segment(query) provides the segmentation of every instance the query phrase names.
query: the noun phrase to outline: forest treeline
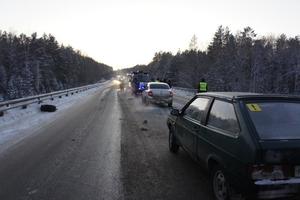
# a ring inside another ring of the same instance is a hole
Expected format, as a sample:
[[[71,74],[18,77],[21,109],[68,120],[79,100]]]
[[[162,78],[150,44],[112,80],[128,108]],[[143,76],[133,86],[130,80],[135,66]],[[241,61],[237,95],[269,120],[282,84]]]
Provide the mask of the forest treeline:
[[[37,33],[34,33],[30,36],[26,36],[25,34],[17,35],[10,33],[0,31],[0,99],[5,100],[18,98],[65,89],[94,83],[102,79],[107,79],[111,77],[113,73],[113,69],[105,64],[99,63],[89,57],[82,55],[79,51],[75,51],[72,47],[60,45],[57,41],[54,36],[45,34],[41,37],[37,37]]]
[[[154,78],[165,79],[170,79],[174,86],[196,88],[201,78],[205,78],[208,83],[210,91],[238,91],[251,92],[274,93],[281,93],[300,94],[300,40],[299,36],[290,38],[283,34],[278,37],[271,36],[258,38],[256,34],[252,28],[247,27],[235,34],[231,33],[228,27],[219,26],[213,38],[206,51],[198,50],[197,45],[196,38],[193,36],[189,50],[172,55],[170,52],[162,52],[156,53],[152,61],[147,65],[138,65],[124,71],[127,72],[137,70],[142,70],[150,73]]]

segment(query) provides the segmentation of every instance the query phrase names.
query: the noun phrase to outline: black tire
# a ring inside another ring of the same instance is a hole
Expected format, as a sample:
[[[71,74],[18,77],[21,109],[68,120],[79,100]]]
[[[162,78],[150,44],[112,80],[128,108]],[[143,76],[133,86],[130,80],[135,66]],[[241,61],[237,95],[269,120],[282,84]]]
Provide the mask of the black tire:
[[[172,101],[171,103],[168,103],[168,107],[172,107],[173,103],[172,105]]]
[[[176,152],[177,154],[179,150],[179,146],[176,141],[176,137],[175,137],[173,132],[170,128],[169,133],[169,151],[176,154]]]
[[[230,182],[230,181],[225,172],[223,167],[219,165],[215,165],[212,169],[210,173],[211,185],[211,189],[215,200],[252,200],[256,199],[255,196],[255,194],[246,195],[239,192],[234,188]],[[225,188],[224,190],[226,194],[222,197],[217,193],[214,187],[215,187],[215,179],[217,176],[225,178],[224,179],[224,183]]]
[[[228,200],[232,199],[232,197],[236,196],[240,196],[239,194],[235,193],[234,189],[230,186],[228,179],[226,176],[226,173],[224,172],[224,168],[218,165],[214,166],[211,172],[211,186],[214,198],[214,199],[219,200]]]
[[[43,112],[55,112],[57,109],[55,105],[50,105],[44,104],[46,105],[41,105],[40,110]]]

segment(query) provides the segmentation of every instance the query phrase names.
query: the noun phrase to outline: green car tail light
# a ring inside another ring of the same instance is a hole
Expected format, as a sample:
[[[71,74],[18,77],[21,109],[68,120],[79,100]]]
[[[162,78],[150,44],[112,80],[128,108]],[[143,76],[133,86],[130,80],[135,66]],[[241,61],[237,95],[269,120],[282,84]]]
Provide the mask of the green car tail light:
[[[295,177],[300,178],[300,165],[296,164],[299,162],[293,162],[295,155],[293,155],[291,150],[285,150],[287,151],[279,150],[265,150],[262,154],[262,159],[260,164],[257,164],[249,165],[249,173],[253,181],[254,180],[262,180],[266,179],[273,180],[279,180],[293,178]]]
[[[266,179],[275,180],[280,180],[285,179],[289,177],[289,167],[278,165],[254,165],[250,167],[251,178],[254,180],[262,180]]]

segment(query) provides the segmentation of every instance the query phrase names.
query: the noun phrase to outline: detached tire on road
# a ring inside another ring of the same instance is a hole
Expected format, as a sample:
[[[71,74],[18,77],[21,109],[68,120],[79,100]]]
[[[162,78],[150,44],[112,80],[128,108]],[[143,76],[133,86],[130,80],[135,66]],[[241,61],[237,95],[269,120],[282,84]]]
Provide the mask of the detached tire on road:
[[[56,106],[52,105],[46,105],[48,104],[44,105],[41,105],[40,110],[43,112],[55,112],[57,110]]]
[[[170,129],[169,132],[169,148],[170,152],[175,153],[177,153],[179,149],[179,146],[176,141],[176,137],[175,137],[172,129]]]

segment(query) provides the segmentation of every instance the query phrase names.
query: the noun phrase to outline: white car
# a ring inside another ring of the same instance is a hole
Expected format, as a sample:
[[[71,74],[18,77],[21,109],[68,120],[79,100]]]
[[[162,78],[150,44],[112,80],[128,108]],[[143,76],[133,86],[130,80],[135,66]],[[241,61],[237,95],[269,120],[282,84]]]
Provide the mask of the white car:
[[[173,99],[173,93],[171,89],[167,83],[157,82],[150,82],[147,84],[146,91],[145,89],[142,93],[142,102],[147,105],[151,102],[154,103],[164,103],[168,104],[169,107],[172,107]]]

